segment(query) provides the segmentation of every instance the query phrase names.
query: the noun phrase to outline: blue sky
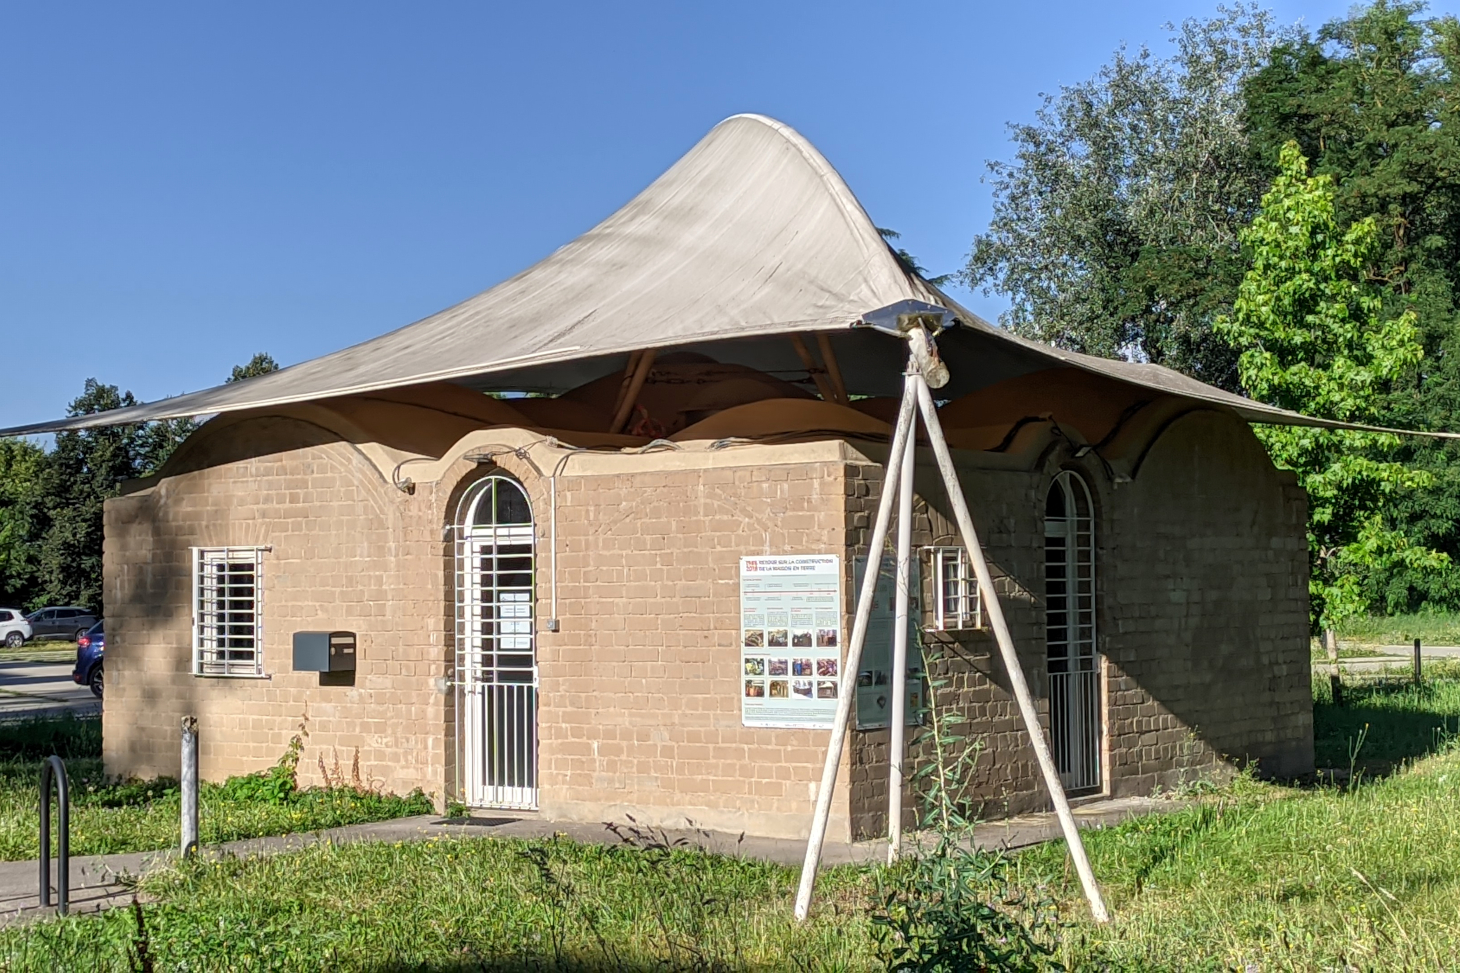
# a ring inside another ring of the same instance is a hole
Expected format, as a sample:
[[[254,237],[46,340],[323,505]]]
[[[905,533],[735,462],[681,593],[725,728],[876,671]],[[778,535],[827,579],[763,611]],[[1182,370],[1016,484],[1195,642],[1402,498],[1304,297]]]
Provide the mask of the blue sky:
[[[1005,123],[1032,118],[1042,92],[1085,79],[1122,43],[1167,49],[1162,23],[1214,11],[1213,5],[1154,3],[740,3],[330,4],[7,4],[0,11],[0,323],[4,361],[0,427],[59,416],[89,376],[119,385],[146,400],[210,386],[259,350],[288,365],[390,330],[450,305],[523,269],[605,217],[651,181],[721,118],[743,110],[770,114],[798,128],[837,166],[877,224],[901,230],[904,244],[936,273],[956,269],[991,212],[983,162],[1009,155]],[[1279,20],[1316,25],[1344,11],[1346,2],[1276,3]],[[1003,302],[972,294],[972,308],[995,318]]]

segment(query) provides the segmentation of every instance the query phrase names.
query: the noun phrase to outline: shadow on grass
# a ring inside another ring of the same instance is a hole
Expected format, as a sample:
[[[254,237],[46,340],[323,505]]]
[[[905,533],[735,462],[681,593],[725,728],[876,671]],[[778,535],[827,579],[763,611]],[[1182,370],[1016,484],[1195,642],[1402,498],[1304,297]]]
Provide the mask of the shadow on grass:
[[[1405,763],[1440,751],[1460,734],[1460,682],[1445,680],[1416,687],[1408,682],[1378,682],[1347,686],[1344,706],[1334,705],[1326,685],[1319,685],[1314,707],[1315,761],[1319,769],[1362,770],[1368,775],[1386,775]]]

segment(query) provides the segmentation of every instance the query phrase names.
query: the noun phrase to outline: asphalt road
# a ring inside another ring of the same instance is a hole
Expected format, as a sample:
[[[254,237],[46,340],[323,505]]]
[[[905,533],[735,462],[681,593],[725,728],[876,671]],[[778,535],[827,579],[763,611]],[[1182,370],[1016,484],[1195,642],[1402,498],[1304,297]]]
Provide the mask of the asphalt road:
[[[75,684],[71,677],[73,662],[0,661],[0,721],[51,714],[69,711],[78,715],[98,713],[102,704],[86,687]]]

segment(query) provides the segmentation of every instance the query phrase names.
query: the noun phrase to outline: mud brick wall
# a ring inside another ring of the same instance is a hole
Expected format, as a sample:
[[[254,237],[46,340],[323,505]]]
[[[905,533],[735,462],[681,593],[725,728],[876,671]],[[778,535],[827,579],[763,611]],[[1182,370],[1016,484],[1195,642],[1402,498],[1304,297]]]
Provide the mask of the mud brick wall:
[[[1313,766],[1307,582],[1306,497],[1291,474],[1276,470],[1246,424],[1215,412],[1197,412],[1176,421],[1153,445],[1131,483],[1120,485],[1102,513],[1106,524],[1097,569],[1104,610],[1102,648],[1107,653],[1112,790],[1117,794],[1148,793],[1155,784],[1170,788],[1203,772],[1255,760],[1260,772],[1284,776],[1308,773]]]
[[[362,776],[400,794],[419,788],[441,799],[446,783],[449,651],[443,607],[442,535],[430,494],[412,498],[393,488],[355,447],[312,425],[288,419],[262,419],[233,429],[224,456],[106,503],[104,563],[108,634],[104,758],[107,773],[143,777],[179,773],[179,720],[188,713],[199,718],[200,772],[210,781],[266,768],[279,758],[307,712],[308,739],[299,770],[303,784],[320,782],[319,762],[349,770],[358,748]],[[263,546],[263,678],[195,677],[191,671],[191,547]],[[292,633],[297,630],[346,630],[358,632],[358,669],[353,682],[292,670]]]
[[[1044,661],[1043,512],[1048,485],[1061,469],[1075,469],[1089,485],[1096,504],[1097,643],[1105,658],[1105,794],[1146,794],[1206,776],[1222,777],[1235,766],[1254,760],[1262,772],[1283,776],[1309,773],[1313,765],[1307,586],[1306,498],[1291,474],[1276,470],[1246,424],[1231,415],[1201,411],[1175,420],[1134,464],[1112,470],[1068,444],[1052,448],[1033,472],[1000,465],[988,454],[959,454],[960,477],[991,566],[1016,646],[1047,732],[1048,682]],[[957,730],[983,746],[963,791],[971,810],[991,818],[1048,807],[1047,796],[991,633],[986,632],[925,634],[931,677],[946,683],[935,699],[967,720]],[[852,831],[869,836],[886,834],[887,730],[856,732],[852,748]],[[930,456],[920,453],[913,544],[958,545],[956,527]],[[883,479],[879,467],[868,465],[847,475],[849,549],[864,553]],[[905,826],[915,825],[920,799],[909,786],[904,794]],[[912,748],[908,770],[933,757],[927,745]],[[923,731],[909,727],[910,742]]]
[[[560,634],[540,634],[542,811],[551,818],[619,821],[630,814],[643,823],[683,826],[687,819],[699,826],[764,835],[806,835],[828,736],[825,731],[743,727],[741,721],[739,559],[746,554],[842,554],[846,503],[842,462],[823,462],[560,477],[558,491]],[[849,833],[844,789],[830,828],[833,839]]]
[[[233,425],[212,451],[195,449],[190,467],[107,503],[105,560],[109,642],[104,754],[109,774],[176,774],[180,717],[200,717],[203,776],[214,780],[267,767],[279,758],[306,710],[310,728],[300,776],[316,783],[319,759],[348,768],[358,747],[363,774],[395,792],[420,788],[444,801],[455,785],[453,522],[456,502],[471,481],[500,468],[527,488],[538,524],[538,619],[551,618],[550,458],[536,464],[496,448],[494,465],[468,442],[431,472],[418,465],[413,495],[394,488],[380,458],[308,422],[279,418]],[[828,442],[635,456],[577,454],[557,480],[558,633],[539,625],[541,809],[548,817],[700,826],[766,835],[804,836],[824,754],[826,732],[742,727],[740,713],[739,558],[751,554],[835,553],[842,555],[849,631],[854,555],[865,552],[882,478],[875,448]],[[1107,791],[1138,794],[1250,759],[1272,774],[1300,773],[1312,767],[1303,496],[1291,478],[1275,471],[1248,428],[1234,417],[1201,411],[1174,421],[1134,464],[1112,468],[1059,442],[1030,459],[987,453],[959,453],[961,475],[1029,681],[1045,713],[1042,520],[1045,492],[1060,468],[1076,468],[1090,486],[1097,508],[1097,627],[1106,663]],[[939,704],[968,718],[962,730],[984,746],[965,793],[973,808],[991,817],[1045,806],[1046,797],[994,643],[986,631],[927,637]],[[270,546],[264,558],[264,679],[199,678],[191,675],[191,546]],[[831,827],[831,837],[885,832],[887,731],[853,731]],[[359,669],[353,684],[291,670],[290,635],[300,629],[346,629],[360,634]],[[943,487],[924,453],[917,472],[916,545],[958,543]],[[529,433],[491,431],[489,439],[529,439]],[[919,802],[911,792],[903,799],[911,825]]]

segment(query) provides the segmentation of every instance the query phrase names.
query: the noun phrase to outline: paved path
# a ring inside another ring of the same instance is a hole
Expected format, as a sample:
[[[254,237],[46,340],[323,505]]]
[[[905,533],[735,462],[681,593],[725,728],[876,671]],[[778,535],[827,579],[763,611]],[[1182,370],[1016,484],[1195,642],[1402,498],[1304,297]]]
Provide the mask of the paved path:
[[[0,661],[0,720],[46,716],[69,712],[79,715],[100,713],[101,703],[90,691],[88,687],[76,685],[72,680],[74,660],[62,661]]]
[[[475,816],[463,822],[426,815],[302,834],[244,840],[206,848],[204,855],[265,855],[298,850],[321,841],[409,841],[436,837],[459,838],[496,837],[543,838],[559,834],[583,843],[617,844],[622,840],[603,824],[555,822],[536,816],[510,817]],[[170,850],[101,856],[73,857],[70,863],[71,912],[91,912],[131,903],[130,879],[168,862],[176,853]],[[799,865],[804,857],[805,841],[759,838],[696,830],[665,830],[667,840],[721,854]],[[39,862],[0,862],[0,926],[52,913],[38,907]],[[1060,837],[1059,824],[1052,813],[1021,816],[979,826],[974,838],[981,847],[1015,849]],[[1081,828],[1109,826],[1132,817],[1183,806],[1177,802],[1147,798],[1090,801],[1074,809]],[[885,861],[886,842],[827,842],[823,856],[824,865]]]

